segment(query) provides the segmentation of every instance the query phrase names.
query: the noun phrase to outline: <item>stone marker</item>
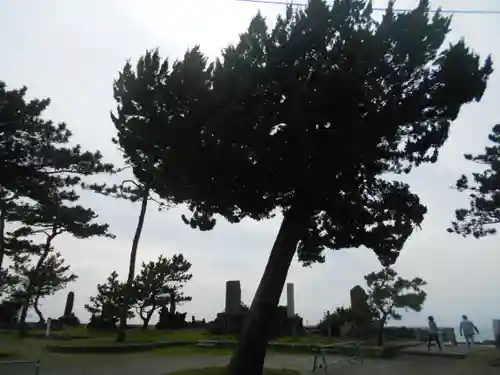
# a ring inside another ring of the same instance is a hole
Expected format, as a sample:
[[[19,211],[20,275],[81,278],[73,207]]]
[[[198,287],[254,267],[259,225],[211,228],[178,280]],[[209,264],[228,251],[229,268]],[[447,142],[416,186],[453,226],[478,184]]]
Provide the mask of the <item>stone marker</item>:
[[[51,331],[51,325],[52,319],[50,318],[48,318],[46,322],[46,330],[45,335],[46,337],[50,337]]]
[[[75,295],[73,291],[70,291],[67,295],[67,297],[64,311],[63,316],[66,317],[70,316],[71,315],[73,311],[74,301]]]
[[[353,327],[356,336],[366,336],[370,335],[371,328],[371,316],[367,301],[367,295],[362,287],[357,285],[350,290],[351,305],[354,321],[354,327]]]
[[[241,287],[239,279],[234,281],[227,281],[226,284],[225,312],[229,314],[237,314],[240,312],[241,302]]]
[[[287,283],[287,316],[290,317],[294,317],[295,315],[294,302],[294,284],[292,283]]]
[[[498,348],[500,348],[500,319],[493,319],[492,321],[494,338],[495,342],[495,346]]]

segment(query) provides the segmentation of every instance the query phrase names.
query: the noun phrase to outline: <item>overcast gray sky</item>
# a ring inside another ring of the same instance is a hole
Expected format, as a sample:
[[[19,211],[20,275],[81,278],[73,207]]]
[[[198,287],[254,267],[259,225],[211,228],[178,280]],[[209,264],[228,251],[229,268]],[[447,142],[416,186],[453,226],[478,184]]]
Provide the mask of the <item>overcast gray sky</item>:
[[[159,47],[163,57],[180,57],[187,48],[200,44],[203,51],[210,56],[216,56],[223,47],[236,40],[259,8],[271,23],[283,6],[244,3],[231,0],[94,0],[80,1],[58,0],[2,0],[0,7],[0,76],[11,88],[28,85],[30,97],[50,97],[53,101],[45,116],[58,122],[64,120],[75,134],[74,140],[89,149],[100,149],[108,160],[118,163],[122,160],[109,139],[116,133],[108,114],[115,106],[112,96],[112,82],[128,58],[135,62],[147,49]],[[421,231],[415,233],[407,243],[396,265],[397,270],[405,277],[419,276],[428,281],[428,297],[423,313],[405,314],[401,324],[424,325],[428,314],[435,315],[439,323],[455,325],[465,312],[479,325],[490,327],[492,318],[500,318],[500,299],[498,294],[500,254],[497,237],[478,240],[461,238],[446,232],[455,208],[467,205],[467,199],[449,188],[461,173],[472,171],[474,166],[463,160],[462,153],[481,151],[492,126],[499,121],[500,72],[494,72],[482,102],[464,107],[457,121],[453,124],[450,139],[443,149],[438,164],[418,168],[409,178],[412,187],[429,209]],[[138,256],[139,262],[151,260],[162,254],[168,256],[181,251],[193,264],[193,279],[185,289],[194,299],[180,309],[199,318],[211,319],[223,309],[225,280],[241,279],[243,302],[249,303],[258,284],[279,224],[278,219],[259,222],[247,221],[234,226],[221,221],[212,232],[204,233],[192,230],[180,220],[181,208],[160,214],[151,208],[147,216]],[[86,194],[83,203],[94,209],[118,237],[114,240],[98,239],[78,240],[67,237],[58,238],[55,244],[80,278],[67,289],[76,292],[75,311],[82,320],[89,317],[83,306],[110,272],[116,270],[124,278],[126,274],[131,242],[139,210],[138,205]],[[363,275],[381,268],[371,251],[363,249],[329,252],[326,264],[303,268],[294,261],[287,281],[295,283],[296,310],[310,324],[317,322],[326,310],[348,304],[350,288],[357,284],[364,285]],[[468,44],[483,56],[492,52],[495,63],[500,61],[500,15],[454,15],[451,40],[464,36]],[[499,0],[435,0],[432,5],[450,9],[500,9]],[[43,310],[48,316],[57,317],[63,314],[65,291],[43,301]],[[417,0],[398,0],[396,4],[400,9],[415,5]],[[386,6],[386,0],[375,0],[375,6]]]

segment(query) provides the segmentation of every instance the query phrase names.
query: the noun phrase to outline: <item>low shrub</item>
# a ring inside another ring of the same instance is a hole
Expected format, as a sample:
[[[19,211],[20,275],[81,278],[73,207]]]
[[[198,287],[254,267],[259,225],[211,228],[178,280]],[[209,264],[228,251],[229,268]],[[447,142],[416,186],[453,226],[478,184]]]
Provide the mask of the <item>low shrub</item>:
[[[92,331],[112,331],[116,330],[116,324],[119,320],[113,317],[113,318],[104,317],[100,315],[92,315],[88,324],[87,325],[87,329]]]
[[[79,319],[72,311],[70,314],[66,316],[62,316],[58,319],[64,326],[73,327],[77,327],[81,324]]]
[[[159,321],[155,326],[157,330],[174,330],[184,328],[187,326],[186,319],[186,313],[177,313],[179,312],[171,313],[165,308],[160,311]]]

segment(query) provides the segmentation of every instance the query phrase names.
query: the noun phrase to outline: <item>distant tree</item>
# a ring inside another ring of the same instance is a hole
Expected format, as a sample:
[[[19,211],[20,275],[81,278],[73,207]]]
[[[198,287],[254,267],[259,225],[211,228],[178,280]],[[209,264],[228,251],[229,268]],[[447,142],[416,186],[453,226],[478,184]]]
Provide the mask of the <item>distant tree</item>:
[[[124,341],[126,337],[125,329],[127,324],[127,310],[130,305],[130,296],[133,291],[133,285],[138,247],[145,219],[148,203],[152,201],[158,204],[159,211],[169,207],[165,202],[161,202],[157,195],[151,188],[156,174],[155,172],[158,165],[158,155],[143,152],[136,144],[147,142],[152,145],[159,140],[155,139],[146,140],[141,139],[137,129],[151,121],[159,121],[157,103],[155,99],[155,89],[161,82],[155,80],[160,76],[153,70],[148,71],[139,84],[135,85],[136,81],[129,64],[129,69],[122,72],[114,83],[114,97],[118,104],[116,115],[112,113],[111,117],[117,131],[117,137],[112,140],[117,145],[125,160],[126,168],[131,168],[135,179],[131,180],[125,180],[121,186],[110,189],[101,189],[104,194],[131,201],[141,203],[141,207],[131,249],[123,310],[120,319],[120,324],[117,333],[117,341]],[[141,97],[147,98],[147,102],[131,102],[129,98]],[[133,92],[129,93],[123,90],[133,86]],[[154,60],[149,60],[145,65],[149,66]]]
[[[464,236],[472,235],[477,238],[479,238],[496,233],[496,225],[500,224],[500,124],[494,126],[491,133],[488,138],[492,145],[485,147],[484,153],[474,156],[470,154],[465,154],[465,159],[476,163],[485,167],[484,171],[472,174],[472,182],[464,175],[457,181],[456,188],[461,192],[469,192],[470,206],[468,209],[459,209],[455,211],[456,219],[452,224],[452,228],[448,229],[449,232],[460,234]]]
[[[399,310],[403,309],[406,311],[411,310],[420,312],[427,295],[422,289],[427,283],[418,277],[411,280],[402,279],[393,268],[386,267],[378,272],[373,272],[365,276],[368,287],[368,303],[378,314],[379,327],[378,344],[383,345],[383,330],[386,324],[389,319],[400,320],[402,317]]]
[[[18,276],[14,274],[8,269],[0,269],[0,278],[4,281],[0,286],[0,301],[10,298],[15,291],[20,289],[20,280]]]
[[[33,286],[30,292],[29,306],[33,307],[41,323],[46,321],[39,307],[40,300],[48,296],[55,294],[56,292],[65,288],[67,284],[76,280],[77,276],[70,271],[70,266],[66,264],[60,253],[56,252],[51,247],[48,254],[37,269],[38,261],[33,262],[33,254],[27,254],[19,255],[14,258],[14,265],[13,267],[17,274],[26,277]],[[37,254],[38,259],[45,256],[45,251]]]
[[[128,62],[121,74],[127,77],[114,97],[124,109],[115,117],[134,134],[134,151],[156,161],[154,179],[137,175],[141,183],[150,182],[153,190],[173,203],[186,203],[194,215],[183,220],[194,228],[209,230],[214,227],[216,214],[235,224],[246,217],[261,220],[282,212],[283,220],[230,365],[232,375],[261,374],[271,325],[270,314],[277,307],[294,254],[307,265],[324,261],[323,249],[343,249],[364,246],[374,250],[384,265],[393,263],[413,229],[421,223],[426,210],[405,183],[386,180],[423,163],[434,162],[462,105],[481,98],[492,70],[491,58],[483,64],[462,40],[443,46],[451,21],[438,12],[430,17],[428,0],[422,0],[413,11],[396,14],[391,1],[381,20],[375,19],[370,2],[359,0],[339,0],[328,6],[323,0],[311,0],[305,8],[293,12],[291,6],[270,30],[260,14],[255,17],[237,44],[228,46],[212,65],[196,46],[171,65],[150,51],[140,59],[134,71]]]
[[[118,279],[118,275],[116,271],[113,271],[107,279],[105,284],[97,284],[97,295],[90,297],[90,303],[84,306],[86,310],[94,316],[98,316],[104,321],[113,326],[115,326],[119,319],[121,309],[124,303],[124,292],[125,284]],[[130,308],[127,312],[128,318],[132,318],[136,315]]]
[[[27,289],[27,297],[20,318],[20,335],[25,333],[25,321],[31,300],[38,294],[38,290],[44,290],[42,284],[46,281],[44,273],[48,270],[44,266],[57,266],[57,263],[47,263],[47,261],[60,261],[56,257],[49,258],[54,252],[53,241],[62,234],[69,234],[80,239],[85,239],[95,236],[115,237],[108,232],[108,224],[99,224],[94,221],[97,217],[93,210],[84,208],[79,205],[72,205],[80,198],[73,187],[80,182],[80,178],[60,177],[57,184],[43,202],[25,206],[22,210],[18,209],[18,220],[23,225],[11,233],[7,246],[12,253],[13,258],[18,260],[18,266],[22,269],[21,264],[25,264],[34,256],[38,257],[33,266],[26,266],[29,282]],[[74,278],[70,275],[65,275],[64,267],[61,274],[54,274],[50,276],[62,276],[61,283],[65,285],[67,276],[70,281]],[[44,236],[44,241],[40,243],[36,242],[39,236]]]
[[[167,258],[161,255],[155,262],[142,263],[140,273],[135,277],[133,287],[136,302],[135,307],[139,316],[143,321],[143,328],[147,329],[151,318],[154,313],[164,305],[165,301],[160,301],[158,297],[163,294],[169,294],[170,298],[169,302],[171,307],[170,312],[175,314],[176,305],[183,302],[191,300],[191,297],[184,296],[181,290],[185,283],[191,279],[193,275],[188,271],[191,267],[191,263],[186,260],[182,254],[176,254],[171,258]]]
[[[26,87],[16,90],[7,90],[5,83],[0,81],[0,134],[0,158],[1,162],[0,167],[0,268],[1,270],[6,250],[5,233],[7,222],[19,220],[20,216],[16,211],[20,207],[24,209],[26,205],[33,202],[44,203],[54,190],[65,185],[75,186],[81,183],[83,177],[102,172],[109,172],[113,170],[113,166],[102,162],[102,155],[98,152],[91,152],[83,151],[79,145],[73,146],[68,145],[72,134],[64,123],[55,124],[51,121],[42,119],[43,113],[51,103],[49,99],[35,99],[27,101],[25,97],[27,91]]]
[[[340,328],[346,323],[353,321],[353,316],[351,307],[346,308],[342,307],[338,307],[332,312],[326,311],[318,326],[322,333],[329,336],[340,336]]]
[[[324,334],[338,336],[341,334],[341,327],[345,324],[350,322],[354,323],[356,319],[354,315],[351,307],[346,307],[341,306],[336,308],[333,312],[327,311],[325,312],[324,316],[318,325],[318,327],[322,332]],[[378,312],[373,307],[369,306],[371,317],[374,321],[378,316]]]

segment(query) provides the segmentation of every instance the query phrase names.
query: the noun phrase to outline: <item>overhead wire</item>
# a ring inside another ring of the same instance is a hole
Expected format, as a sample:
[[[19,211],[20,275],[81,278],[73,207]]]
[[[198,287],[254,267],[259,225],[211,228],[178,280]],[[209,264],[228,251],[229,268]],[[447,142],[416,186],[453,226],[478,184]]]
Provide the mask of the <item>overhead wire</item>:
[[[433,9],[428,12],[434,13],[439,12],[443,14],[456,14],[495,15],[500,15],[500,10],[476,9]],[[235,1],[244,2],[262,4],[280,5],[284,6],[303,7],[308,5],[304,3],[298,3],[281,1],[277,0],[237,0]],[[394,9],[393,11],[398,13],[411,11],[414,9]],[[385,11],[387,8],[373,7],[373,11]]]

